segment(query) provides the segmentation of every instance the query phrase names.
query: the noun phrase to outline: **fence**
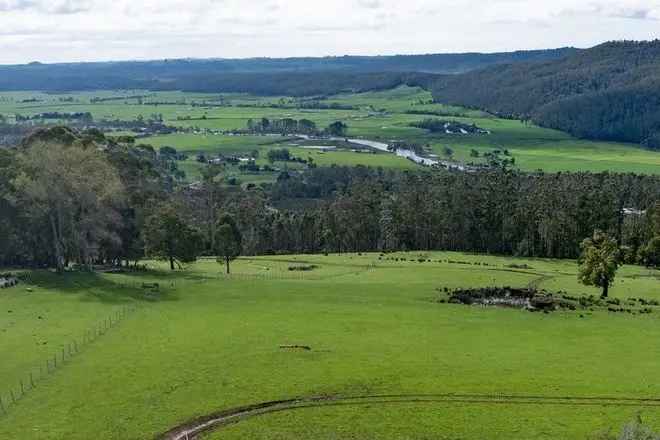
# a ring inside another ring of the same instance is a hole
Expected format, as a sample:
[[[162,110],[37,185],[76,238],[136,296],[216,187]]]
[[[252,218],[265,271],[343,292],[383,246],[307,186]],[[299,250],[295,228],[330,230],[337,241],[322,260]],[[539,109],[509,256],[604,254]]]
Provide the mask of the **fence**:
[[[64,346],[60,352],[58,351],[44,361],[40,363],[38,367],[33,367],[12,387],[5,391],[0,390],[0,417],[7,415],[10,408],[15,405],[29,392],[34,389],[44,380],[53,374],[83,350],[87,346],[97,341],[97,340],[119,324],[138,309],[139,305],[132,305],[123,307],[103,320],[88,328],[80,338],[74,339]]]

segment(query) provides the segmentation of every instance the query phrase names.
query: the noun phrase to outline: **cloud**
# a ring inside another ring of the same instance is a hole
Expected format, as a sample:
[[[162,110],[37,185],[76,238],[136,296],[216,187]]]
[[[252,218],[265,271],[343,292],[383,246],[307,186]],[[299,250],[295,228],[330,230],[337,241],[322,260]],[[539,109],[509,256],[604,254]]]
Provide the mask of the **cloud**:
[[[39,13],[52,14],[73,14],[90,10],[93,5],[92,0],[0,0],[0,11],[8,12],[11,11],[31,11]]]
[[[35,0],[0,0],[0,11],[6,12],[8,11],[23,10],[31,8],[35,5]]]
[[[92,8],[92,2],[88,0],[57,0],[55,1],[49,0],[45,2],[47,5],[45,11],[56,14],[73,14],[81,12],[88,11]]]
[[[607,40],[660,38],[660,0],[443,0],[229,0],[0,0],[0,63],[13,63],[37,60],[45,62],[87,60],[180,58],[191,57],[314,56],[353,54],[429,53],[476,51],[497,51],[568,46],[588,47]]]
[[[642,20],[660,20],[660,9],[621,9],[605,14],[611,17]]]
[[[358,5],[362,7],[362,8],[371,9],[378,9],[382,7],[383,5],[381,1],[379,0],[358,0]]]
[[[660,20],[660,2],[656,1],[633,1],[619,0],[617,1],[590,2],[579,7],[572,7],[563,10],[557,15],[567,17],[573,16],[578,17],[600,17],[616,19],[649,20],[655,21]]]

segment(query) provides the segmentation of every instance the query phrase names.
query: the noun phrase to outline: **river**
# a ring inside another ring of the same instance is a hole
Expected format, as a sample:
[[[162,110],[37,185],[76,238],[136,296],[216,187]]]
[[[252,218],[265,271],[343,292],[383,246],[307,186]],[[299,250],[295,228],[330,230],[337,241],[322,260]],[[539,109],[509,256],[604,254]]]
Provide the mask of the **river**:
[[[390,150],[389,144],[377,141],[363,139],[349,138],[332,137],[324,139],[326,140],[341,142],[347,141],[349,143],[374,149],[380,151],[388,153],[393,153],[400,157],[402,157],[424,166],[432,166],[439,165],[446,168],[461,171],[465,171],[468,169],[464,166],[456,163],[429,158],[421,156],[412,150],[399,148],[394,151]],[[297,135],[297,137],[308,140],[311,139],[310,136],[304,135]]]

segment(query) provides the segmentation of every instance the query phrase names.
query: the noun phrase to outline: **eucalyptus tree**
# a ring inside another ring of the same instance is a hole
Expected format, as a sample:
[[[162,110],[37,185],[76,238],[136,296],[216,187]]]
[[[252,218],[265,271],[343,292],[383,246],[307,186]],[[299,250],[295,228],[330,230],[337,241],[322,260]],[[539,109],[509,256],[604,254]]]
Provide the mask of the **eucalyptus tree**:
[[[203,250],[203,234],[193,226],[184,216],[180,208],[171,203],[164,203],[158,206],[146,220],[143,231],[146,251],[147,256],[165,260],[169,262],[170,270],[175,270],[175,265],[194,262]]]
[[[609,290],[614,281],[619,265],[619,259],[620,251],[617,242],[607,234],[597,229],[591,237],[586,239],[581,243],[582,254],[579,260],[579,266],[578,279],[585,285],[599,287],[602,289],[602,297],[607,299]]]
[[[218,222],[218,225],[216,229],[215,248],[215,252],[219,262],[224,262],[226,269],[226,273],[230,274],[230,262],[237,258],[242,252],[242,235],[233,217],[227,215],[223,215]]]
[[[43,220],[44,229],[38,232],[49,236],[54,264],[58,272],[64,271],[67,262],[71,259],[89,267],[96,256],[103,241],[120,241],[117,233],[121,220],[118,210],[122,203],[124,192],[117,170],[109,163],[106,156],[96,143],[91,144],[74,138],[69,144],[56,138],[49,140],[47,133],[21,147],[17,155],[18,172],[12,183],[16,190],[16,206],[34,221]]]

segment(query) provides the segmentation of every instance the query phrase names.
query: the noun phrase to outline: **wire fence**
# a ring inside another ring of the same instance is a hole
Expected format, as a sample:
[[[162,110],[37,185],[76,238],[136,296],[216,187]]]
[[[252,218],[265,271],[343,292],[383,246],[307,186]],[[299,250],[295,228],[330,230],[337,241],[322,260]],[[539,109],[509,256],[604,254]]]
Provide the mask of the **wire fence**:
[[[40,383],[51,376],[87,347],[106,334],[139,309],[139,304],[129,306],[125,306],[85,330],[83,335],[68,342],[62,349],[43,361],[37,366],[31,368],[12,386],[7,390],[0,390],[0,417],[6,416],[11,408],[16,405],[31,391],[38,387]]]
[[[79,337],[72,340],[63,346],[60,351],[56,352],[37,366],[30,368],[14,385],[4,390],[0,389],[0,417],[6,416],[11,408],[16,405],[31,391],[38,387],[40,383],[51,376],[87,347],[96,341],[139,309],[139,304],[125,306],[89,328]],[[277,269],[264,273],[219,273],[215,279],[230,281],[308,280],[322,280],[367,271],[373,270],[376,265],[369,265],[357,271],[341,272],[326,274],[315,273],[315,269],[307,270],[299,270]],[[160,298],[164,291],[176,286],[176,282],[156,283],[150,284],[143,281],[124,280],[116,282],[116,287],[133,290],[141,293],[141,299]],[[23,272],[17,275],[21,282],[31,284],[31,274]],[[204,278],[205,282],[209,280],[208,276]]]

